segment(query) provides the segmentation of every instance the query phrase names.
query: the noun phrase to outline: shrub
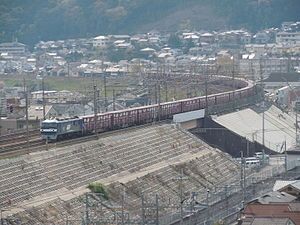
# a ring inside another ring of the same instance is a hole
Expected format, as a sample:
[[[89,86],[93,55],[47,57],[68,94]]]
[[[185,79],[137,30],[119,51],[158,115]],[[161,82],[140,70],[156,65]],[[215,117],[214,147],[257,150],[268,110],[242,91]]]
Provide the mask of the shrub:
[[[108,194],[103,184],[96,182],[92,183],[91,182],[88,186],[88,187],[92,192],[101,194],[101,195],[103,198],[108,200]]]

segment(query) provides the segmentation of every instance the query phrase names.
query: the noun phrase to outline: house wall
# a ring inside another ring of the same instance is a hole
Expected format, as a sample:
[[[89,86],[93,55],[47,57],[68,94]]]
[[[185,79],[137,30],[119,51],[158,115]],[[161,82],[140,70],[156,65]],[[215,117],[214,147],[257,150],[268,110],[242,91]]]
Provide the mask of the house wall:
[[[3,135],[8,134],[14,132],[17,128],[17,123],[16,119],[1,119],[0,122],[0,135]]]
[[[297,166],[300,166],[300,152],[297,154],[293,153],[289,153],[288,151],[287,156],[287,169],[290,170],[291,170]]]
[[[247,156],[252,156],[256,152],[260,152],[264,149],[267,154],[272,154],[273,152],[260,144],[256,142],[247,141],[247,138],[242,137],[235,133],[222,126],[211,119],[207,117],[203,120],[203,125],[201,125],[201,128],[209,128],[205,131],[204,129],[201,133],[196,131],[198,128],[189,131],[194,134],[209,144],[218,148],[234,157],[240,157],[241,151],[243,151],[244,156],[249,157]]]

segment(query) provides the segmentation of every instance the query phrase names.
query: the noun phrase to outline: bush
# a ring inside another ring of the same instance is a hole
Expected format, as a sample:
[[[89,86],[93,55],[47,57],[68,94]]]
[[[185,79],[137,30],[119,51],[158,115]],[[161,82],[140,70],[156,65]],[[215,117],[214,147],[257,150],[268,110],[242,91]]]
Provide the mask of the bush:
[[[91,182],[88,186],[88,187],[92,192],[101,194],[101,195],[104,199],[108,200],[108,194],[103,184],[96,182],[92,183]]]

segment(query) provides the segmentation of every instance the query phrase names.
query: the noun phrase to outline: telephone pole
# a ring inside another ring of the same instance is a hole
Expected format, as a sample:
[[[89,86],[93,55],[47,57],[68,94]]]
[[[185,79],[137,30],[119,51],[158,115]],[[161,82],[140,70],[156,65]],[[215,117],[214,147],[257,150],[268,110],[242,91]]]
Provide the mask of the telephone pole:
[[[45,111],[46,111],[45,108],[45,95],[44,80],[44,74],[42,74],[42,97],[43,111],[43,120],[45,120],[46,119],[45,114],[46,114]]]
[[[158,85],[158,121],[162,120],[161,119],[161,104],[160,89],[160,82]]]
[[[107,112],[107,83],[106,76],[104,73],[104,100],[105,112]]]
[[[202,65],[202,74],[204,75],[205,81],[205,104],[206,112],[204,113],[208,113],[208,79],[207,75],[208,76],[207,72],[207,68],[206,65],[204,70]]]
[[[189,179],[186,177],[184,177],[183,169],[181,169],[180,176],[178,178],[174,178],[179,181],[179,186],[180,202],[180,225],[184,224],[183,223],[183,213],[184,215],[183,206],[184,201],[183,190],[183,181]]]
[[[262,99],[263,97],[262,106],[262,142],[263,146],[262,153],[262,163],[264,166],[265,160],[265,102],[264,85],[263,79],[262,66],[262,59],[260,56],[259,63],[259,67],[260,75],[262,90],[263,90],[263,94]]]
[[[231,57],[233,57],[232,60],[232,65],[233,63],[232,68],[232,80],[233,84],[232,82],[233,92],[233,110],[235,107],[235,69],[234,60],[234,56]]]
[[[26,125],[26,142],[28,147],[29,145],[29,125],[28,116],[29,118],[28,113],[28,104],[29,106],[28,97],[28,89],[26,84],[25,77],[23,77],[24,92],[25,96],[25,109]]]
[[[168,102],[168,86],[166,80],[165,83],[165,102]]]
[[[113,89],[113,111],[117,110],[115,108],[115,89]]]
[[[96,85],[93,86],[94,98],[94,133],[97,133],[96,124],[97,126],[97,99],[96,92],[97,94]]]
[[[240,170],[241,175],[240,182],[242,193],[242,205],[244,208],[245,200],[245,160],[244,155],[242,150],[241,152],[241,172]]]

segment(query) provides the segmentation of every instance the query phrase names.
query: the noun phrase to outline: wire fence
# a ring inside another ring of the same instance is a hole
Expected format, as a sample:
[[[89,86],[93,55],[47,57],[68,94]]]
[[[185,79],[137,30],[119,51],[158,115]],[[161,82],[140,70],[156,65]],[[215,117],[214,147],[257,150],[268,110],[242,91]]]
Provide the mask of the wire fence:
[[[253,171],[249,174],[247,174],[244,180],[238,179],[230,184],[227,184],[223,186],[216,187],[208,193],[205,199],[203,196],[203,192],[197,200],[199,202],[208,202],[208,205],[202,204],[201,210],[194,207],[191,211],[189,205],[185,206],[183,215],[179,212],[164,216],[160,218],[159,223],[160,225],[179,224],[183,224],[190,225],[194,224],[203,225],[213,224],[220,221],[231,222],[237,220],[240,210],[244,207],[245,203],[267,192],[271,191],[274,178],[286,172],[285,165],[278,165],[270,168],[263,168],[259,171]],[[240,183],[244,181],[244,185]]]
[[[237,174],[234,180],[218,186],[214,186],[209,189],[202,189],[197,192],[191,192],[191,197],[181,202],[177,195],[173,197],[175,201],[171,204],[163,201],[161,197],[156,195],[156,198],[150,197],[149,202],[141,205],[139,214],[144,216],[132,218],[129,217],[129,212],[114,212],[117,219],[109,220],[105,217],[101,218],[97,216],[97,221],[87,223],[83,212],[82,221],[70,219],[65,223],[69,225],[74,224],[110,224],[123,225],[127,224],[154,225],[211,225],[221,221],[227,224],[236,221],[246,203],[272,190],[273,185],[275,180],[286,176],[289,172],[287,168],[292,169],[300,166],[300,160],[288,161],[290,166],[286,167],[285,164],[271,166],[267,165],[258,169],[248,169],[243,175]],[[13,223],[3,219],[2,224],[21,224],[20,221]],[[152,211],[150,216],[142,211]],[[128,214],[127,218],[122,217]],[[119,208],[124,208],[120,206]]]

